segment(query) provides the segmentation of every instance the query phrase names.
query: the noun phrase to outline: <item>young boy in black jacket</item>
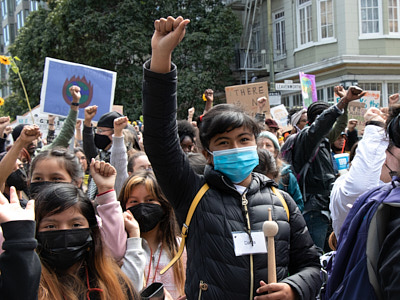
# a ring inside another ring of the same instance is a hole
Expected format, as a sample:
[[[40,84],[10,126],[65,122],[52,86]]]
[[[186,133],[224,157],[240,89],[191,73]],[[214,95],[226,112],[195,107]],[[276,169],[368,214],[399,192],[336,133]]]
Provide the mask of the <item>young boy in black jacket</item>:
[[[318,292],[321,284],[319,276],[319,257],[308,232],[303,218],[294,201],[288,194],[281,192],[283,199],[273,192],[275,184],[265,176],[257,173],[252,173],[253,168],[259,164],[256,148],[256,137],[259,132],[258,126],[253,119],[238,108],[231,105],[217,105],[203,116],[200,126],[200,137],[207,163],[203,176],[194,172],[180,146],[176,126],[176,91],[177,75],[176,66],[171,63],[171,55],[174,48],[178,45],[185,35],[185,28],[189,21],[181,17],[155,20],[155,30],[152,40],[152,59],[144,65],[143,99],[144,131],[144,146],[158,181],[167,197],[174,207],[179,224],[184,222],[192,200],[202,186],[206,183],[211,187],[203,196],[194,213],[190,226],[187,242],[187,271],[185,292],[188,299],[251,299],[272,299],[313,299]],[[265,245],[265,237],[261,231],[263,224],[268,218],[268,208],[272,208],[273,219],[278,223],[279,231],[275,238],[277,283],[267,284],[267,253],[255,250],[255,245]]]

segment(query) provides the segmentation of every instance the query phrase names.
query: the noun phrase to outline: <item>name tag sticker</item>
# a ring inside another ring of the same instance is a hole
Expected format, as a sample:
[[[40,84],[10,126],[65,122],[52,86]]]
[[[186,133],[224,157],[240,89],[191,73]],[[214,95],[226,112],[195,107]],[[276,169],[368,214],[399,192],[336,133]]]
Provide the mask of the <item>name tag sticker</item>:
[[[253,241],[253,245],[247,232],[232,232],[234,247],[235,255],[238,256],[253,254],[267,253],[266,240],[263,231],[252,231],[251,234]]]

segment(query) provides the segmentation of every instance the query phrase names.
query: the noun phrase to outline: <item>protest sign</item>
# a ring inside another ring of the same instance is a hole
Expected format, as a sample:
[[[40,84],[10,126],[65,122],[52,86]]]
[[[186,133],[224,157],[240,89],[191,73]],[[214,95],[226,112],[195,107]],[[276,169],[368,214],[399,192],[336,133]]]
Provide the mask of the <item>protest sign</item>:
[[[380,91],[365,91],[366,93],[361,99],[350,102],[348,106],[348,119],[356,119],[358,122],[356,127],[358,131],[363,131],[365,127],[364,115],[369,108],[373,107],[380,108]],[[340,97],[335,93],[335,101],[337,104],[340,100]]]
[[[32,109],[32,114],[34,118],[34,121],[37,126],[39,126],[40,130],[43,135],[42,137],[44,138],[47,136],[48,128],[48,114],[44,113],[41,113],[40,105],[39,105]],[[11,125],[13,128],[18,125],[21,124],[25,124],[32,125],[32,120],[31,116],[29,112],[25,113],[25,114],[16,116],[16,121],[12,122]],[[55,126],[55,135],[59,134],[64,123],[65,118],[63,117],[56,117],[54,122]]]
[[[305,74],[303,72],[299,72],[299,76],[301,85],[303,104],[304,107],[307,108],[311,105],[312,102],[314,102],[318,101],[316,87],[315,79],[315,75]]]
[[[113,104],[116,81],[116,73],[111,71],[101,69],[88,66],[46,57],[43,81],[41,93],[41,104],[42,112],[66,117],[69,113],[72,97],[69,91],[69,87],[73,85],[78,85],[81,89],[81,98],[79,104],[79,114],[77,118],[84,119],[84,108],[93,105],[98,105],[97,115],[92,120],[97,121],[104,114],[110,111]]]
[[[282,130],[283,133],[292,129],[292,126],[287,124],[288,117],[288,113],[284,105],[282,104],[280,105],[279,105],[270,109],[271,115],[276,122],[277,122],[279,126]]]
[[[240,107],[253,118],[258,111],[257,99],[264,96],[268,99],[268,82],[260,82],[258,83],[254,83],[242,85],[231,86],[225,87],[226,99],[227,103],[236,105]],[[268,117],[270,114],[270,105],[268,100],[263,111]]]

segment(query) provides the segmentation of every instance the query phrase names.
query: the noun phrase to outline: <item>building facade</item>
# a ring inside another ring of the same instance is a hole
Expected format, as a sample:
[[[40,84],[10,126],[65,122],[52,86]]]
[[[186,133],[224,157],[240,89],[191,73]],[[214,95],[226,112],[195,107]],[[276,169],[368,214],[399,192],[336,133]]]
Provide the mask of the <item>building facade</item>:
[[[0,0],[1,6],[1,23],[2,29],[0,33],[0,55],[10,55],[9,51],[9,47],[14,41],[17,35],[19,30],[24,26],[26,18],[27,18],[30,12],[38,10],[39,6],[44,6],[47,4],[43,1],[17,0]],[[3,82],[8,76],[8,67],[4,65],[1,65],[0,72],[0,77]],[[9,87],[3,87],[0,91],[0,97],[7,97],[10,93]]]
[[[386,106],[388,96],[400,91],[400,0],[241,0],[231,0],[224,3],[231,6],[243,21],[243,37],[238,49],[235,69],[239,83],[254,81],[268,81],[272,90],[275,83],[281,83],[287,80],[299,83],[299,72],[316,75],[318,100],[334,103],[334,86],[341,84],[347,86],[357,84],[365,90],[381,91],[381,106]],[[281,100],[287,107],[300,106],[302,101],[300,91],[281,91]],[[273,68],[270,67],[273,59]]]

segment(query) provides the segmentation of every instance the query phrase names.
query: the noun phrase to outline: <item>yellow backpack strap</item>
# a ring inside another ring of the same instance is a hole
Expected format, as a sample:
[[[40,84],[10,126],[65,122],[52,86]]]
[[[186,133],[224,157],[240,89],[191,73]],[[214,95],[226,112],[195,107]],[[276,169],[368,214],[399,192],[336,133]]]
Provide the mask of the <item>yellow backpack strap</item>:
[[[206,183],[205,183],[198,192],[192,202],[187,215],[185,222],[182,227],[182,232],[181,234],[182,238],[179,249],[177,253],[174,258],[170,261],[166,267],[160,271],[161,276],[162,275],[171,267],[172,267],[181,256],[183,252],[187,235],[190,223],[193,215],[195,211],[198,204],[202,198],[204,194],[209,188],[208,184]]]
[[[282,204],[284,209],[285,209],[287,215],[288,221],[290,220],[289,217],[290,213],[289,215],[289,210],[286,202],[281,193],[273,186],[271,188],[274,194],[278,197]]]

